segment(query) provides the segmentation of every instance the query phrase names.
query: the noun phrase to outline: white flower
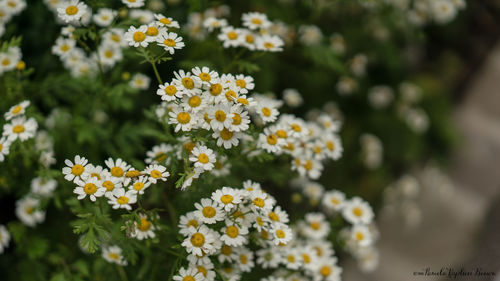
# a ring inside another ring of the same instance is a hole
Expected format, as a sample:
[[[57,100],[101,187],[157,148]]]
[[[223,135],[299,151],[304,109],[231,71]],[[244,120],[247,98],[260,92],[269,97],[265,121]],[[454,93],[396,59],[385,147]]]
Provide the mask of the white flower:
[[[10,146],[12,142],[8,140],[8,139],[4,137],[0,137],[0,162],[2,162],[5,160],[5,156],[9,154],[10,150]]]
[[[202,67],[201,69],[198,67],[196,67],[192,69],[193,74],[197,76],[202,82],[203,86],[209,87],[213,84],[218,82],[217,78],[219,77],[218,73],[215,71],[211,70],[207,67]]]
[[[16,214],[20,221],[26,225],[32,227],[39,223],[43,222],[45,219],[45,211],[39,210],[40,204],[40,200],[28,196],[21,199],[16,202]]]
[[[77,180],[76,183],[78,186],[74,188],[73,193],[78,194],[78,200],[82,200],[83,199],[88,195],[91,201],[96,201],[96,197],[100,197],[103,196],[106,191],[106,188],[102,187],[101,182],[97,179],[93,177],[91,177],[85,180]]]
[[[233,120],[229,129],[236,132],[245,131],[249,128],[250,118],[247,111],[244,111],[243,107],[242,107],[238,105],[233,105],[231,108],[231,113],[233,116],[232,118]]]
[[[283,146],[286,144],[285,140],[281,138],[278,138],[278,136],[268,128],[265,128],[263,133],[260,134],[259,137],[257,144],[260,148],[264,149],[269,153],[277,153],[281,151]]]
[[[260,189],[255,189],[249,192],[249,199],[252,203],[251,208],[254,210],[260,210],[264,212],[265,213],[272,210],[273,208],[274,200],[267,194]]]
[[[272,211],[267,212],[266,216],[267,216],[268,219],[274,223],[281,223],[285,224],[289,222],[288,214],[284,211],[282,210],[280,206],[276,206]]]
[[[192,227],[194,228],[198,228],[198,226],[202,225],[202,221],[198,219],[195,214],[197,212],[193,211],[193,212],[189,212],[184,215],[181,215],[180,218],[178,227],[180,228],[179,233],[185,236],[189,236],[189,232],[188,229]]]
[[[430,1],[431,11],[433,14],[435,21],[442,24],[450,22],[456,15],[458,11],[456,6],[449,0],[436,0],[434,1]]]
[[[198,268],[188,268],[187,270],[182,267],[179,271],[178,275],[173,276],[173,280],[178,281],[201,281],[205,280],[205,279],[202,273],[198,272]]]
[[[224,187],[221,189],[219,189],[212,193],[211,198],[221,206],[227,212],[228,212],[241,202],[241,194],[235,189],[228,187]]]
[[[265,269],[270,268],[277,268],[279,264],[283,261],[283,259],[280,253],[276,251],[277,250],[273,247],[267,247],[269,248],[264,248],[259,250],[256,252],[257,256],[257,264],[261,265],[261,267]]]
[[[6,136],[10,141],[14,141],[18,139],[22,141],[29,139],[34,137],[37,129],[38,125],[34,118],[29,118],[27,121],[24,116],[20,116],[11,120],[11,123],[4,124],[3,131],[3,136]]]
[[[109,198],[112,194],[115,188],[119,188],[122,187],[122,178],[118,178],[111,175],[112,174],[107,173],[102,176],[100,182],[102,187],[106,188],[104,196]]]
[[[147,176],[139,176],[139,178],[135,181],[133,183],[129,188],[130,190],[134,190],[139,194],[144,194],[144,190],[148,188],[151,184],[151,182]]]
[[[128,44],[124,37],[125,32],[123,29],[119,28],[111,28],[111,29],[103,34],[103,45],[105,44],[114,45],[118,47],[124,47],[128,46]]]
[[[149,86],[151,79],[147,76],[143,74],[139,73],[136,73],[132,78],[129,83],[130,86],[135,89],[145,90],[149,88]]]
[[[271,26],[271,22],[268,20],[266,15],[261,13],[255,12],[248,12],[250,13],[246,13],[242,14],[242,16],[243,26],[247,27],[252,30],[263,29],[265,29]]]
[[[258,50],[266,51],[271,52],[275,52],[282,51],[283,49],[284,42],[283,41],[280,37],[273,35],[266,35],[268,34],[261,36],[256,38],[256,43],[255,43]]]
[[[310,213],[305,215],[305,222],[300,229],[305,236],[314,240],[318,240],[321,239],[326,238],[330,231],[330,227],[326,220],[325,221],[325,216],[321,213]]]
[[[173,80],[177,87],[181,90],[182,90],[183,94],[190,96],[191,95],[199,94],[202,92],[201,88],[202,82],[198,77],[193,75],[189,72],[185,72],[182,70],[177,71],[179,72],[174,72],[175,79]]]
[[[4,251],[4,249],[8,247],[10,240],[10,234],[7,230],[7,229],[4,225],[0,225],[0,253],[1,255]]]
[[[350,229],[351,235],[351,239],[356,242],[359,246],[365,247],[371,245],[373,241],[372,235],[369,229],[366,225],[355,225]]]
[[[196,168],[201,168],[205,170],[206,171],[212,170],[214,168],[214,164],[216,160],[216,157],[214,152],[210,149],[205,146],[198,146],[194,148],[193,149],[189,159],[192,163],[193,161]]]
[[[68,166],[62,169],[62,173],[66,176],[63,177],[68,181],[74,181],[75,183],[79,180],[80,180],[85,176],[86,172],[85,170],[87,165],[88,161],[87,159],[78,155],[76,155],[74,159],[74,164],[71,160],[67,159],[65,161],[66,166]]]
[[[131,190],[125,191],[125,189],[123,188],[115,188],[112,193],[113,194],[107,198],[109,198],[108,203],[113,206],[112,207],[113,209],[124,208],[122,209],[132,210],[132,207],[129,205],[137,202],[137,193],[135,190]]]
[[[391,102],[392,102],[394,98],[394,94],[392,89],[390,87],[386,86],[376,86],[371,88],[368,94],[368,99],[370,103],[371,106],[375,109],[383,109],[389,106]]]
[[[211,263],[197,263],[199,264],[194,263],[190,263],[189,267],[198,269],[197,270],[197,273],[202,275],[203,279],[201,280],[206,281],[215,281],[216,273],[213,269],[214,269],[214,267],[213,263],[209,262]]]
[[[225,128],[221,130],[214,130],[214,132],[211,137],[217,140],[217,146],[222,146],[226,149],[229,149],[234,146],[237,146],[242,135],[240,132],[234,132]]]
[[[159,89],[157,91],[157,95],[161,96],[161,99],[165,101],[173,101],[177,99],[177,98],[181,98],[183,95],[182,89],[180,89],[174,84],[176,83],[168,83],[168,82],[161,85],[159,85]]]
[[[145,2],[145,0],[122,0],[122,3],[126,5],[129,8],[138,8],[144,6]]]
[[[156,237],[155,236],[154,230],[157,228],[152,224],[152,222],[148,220],[146,215],[140,214],[139,215],[140,219],[140,223],[135,222],[134,220],[134,224],[135,230],[131,233],[131,237],[133,237],[139,240],[147,239]]]
[[[219,207],[217,203],[212,201],[211,199],[204,198],[202,199],[201,200],[201,204],[199,203],[195,203],[195,208],[196,206],[197,211],[194,213],[197,218],[204,223],[209,224],[213,224],[219,221],[223,221],[225,217],[223,210]]]
[[[276,108],[277,104],[272,102],[259,102],[259,103],[256,108],[256,111],[260,118],[261,117],[264,122],[265,123],[277,121],[276,120],[279,114],[279,112]]]
[[[222,130],[225,128],[230,128],[233,122],[233,114],[231,113],[231,109],[228,105],[221,104],[217,105],[209,109],[208,116],[211,120],[210,124],[213,130]]]
[[[6,52],[0,52],[0,74],[7,71],[13,70],[16,68],[17,64],[21,59],[22,56],[20,48],[16,46],[12,46],[14,47],[9,47]]]
[[[156,22],[159,26],[163,26],[171,28],[178,28],[180,27],[178,22],[169,17],[165,17],[164,15],[160,14],[156,14],[154,15],[157,21]]]
[[[112,246],[106,247],[102,249],[102,257],[107,261],[111,263],[115,263],[119,265],[123,266],[127,265],[127,261],[124,258],[122,254],[122,249],[116,245]]]
[[[146,36],[147,28],[149,28],[145,25],[142,25],[138,28],[137,28],[133,26],[132,25],[124,35],[125,40],[127,41],[130,46],[137,47],[141,46],[142,47],[147,47],[150,41],[151,41],[151,37]]]
[[[205,19],[203,23],[203,27],[207,28],[209,32],[211,32],[215,29],[218,28],[222,28],[227,26],[227,24],[228,24],[226,19],[220,19],[212,17],[209,17]]]
[[[111,44],[107,42],[104,43],[106,44],[102,44],[98,49],[98,51],[100,62],[101,64],[105,66],[112,66],[117,62],[121,61],[123,58],[123,54],[121,48],[115,44]]]
[[[244,272],[251,272],[251,271],[255,264],[253,260],[254,255],[252,251],[244,247],[240,247],[236,249],[236,253],[238,257],[237,264],[240,270]]]
[[[182,49],[185,45],[183,41],[182,42],[182,37],[178,36],[178,34],[173,32],[167,32],[169,33],[160,34],[156,39],[158,45],[164,47],[164,49],[170,53],[170,55],[174,55],[175,49]]]
[[[61,4],[59,8],[57,8],[58,15],[61,19],[67,23],[73,23],[79,21],[85,13],[89,13],[87,12],[88,6],[83,3],[82,3],[77,0],[71,0]]]
[[[172,109],[169,113],[170,118],[169,119],[169,123],[172,124],[176,124],[175,128],[175,132],[177,132],[181,130],[184,131],[189,131],[198,123],[198,119],[196,115],[190,113],[186,110],[179,106],[176,106],[172,108]]]
[[[283,98],[285,102],[289,107],[294,108],[295,108],[303,104],[303,99],[299,92],[295,89],[285,89],[283,92]]]
[[[227,26],[227,27],[222,28],[221,32],[218,36],[218,39],[222,41],[223,43],[223,47],[226,48],[233,47],[237,47],[241,45],[243,41],[243,37],[240,29],[235,29],[235,28],[231,26]]]
[[[192,253],[199,256],[206,254],[211,254],[216,251],[215,244],[215,240],[219,238],[214,235],[214,232],[204,225],[199,226],[201,227],[196,228],[192,227],[187,230],[188,234],[186,239],[184,240],[182,244],[185,248],[188,253]]]
[[[117,14],[117,12],[111,9],[107,8],[100,8],[97,13],[93,15],[93,19],[95,23],[99,26],[104,27],[108,26],[112,23],[114,19]]]
[[[342,214],[345,220],[346,220],[352,224],[370,224],[373,220],[374,214],[369,204],[358,197],[355,197],[345,203],[344,208]]]
[[[334,190],[330,190],[332,191],[327,191],[324,195],[322,202],[322,206],[328,210],[331,211],[338,211],[342,209],[344,205],[345,199],[345,194],[340,191]]]
[[[57,181],[54,179],[50,179],[39,177],[35,177],[31,182],[30,188],[32,193],[41,196],[45,197],[49,197],[52,196],[53,192],[57,186]]]
[[[284,257],[284,263],[287,268],[292,270],[296,270],[300,268],[302,265],[302,258],[299,251],[295,248],[289,248],[285,250]]]
[[[151,150],[147,152],[147,157],[145,160],[146,163],[151,164],[151,163],[156,164],[160,164],[165,162],[169,163],[170,159],[167,159],[167,153],[173,151],[173,147],[171,145],[164,143],[162,143],[162,144],[154,146]]]
[[[321,41],[323,37],[321,30],[318,26],[312,25],[304,25],[299,27],[299,39],[302,44],[310,46],[313,45],[317,45],[322,42]]]
[[[338,267],[336,263],[337,259],[333,257],[329,257],[329,258],[320,259],[317,265],[317,268],[313,275],[314,279],[312,280],[317,281],[336,281],[340,280],[340,275],[342,272],[342,268]]]
[[[235,223],[235,222],[228,220],[226,220],[226,227],[221,228],[221,233],[224,233],[223,234],[220,239],[222,241],[226,244],[230,246],[237,247],[247,243],[247,236],[249,232],[247,227]]]
[[[158,164],[152,164],[148,166],[147,166],[145,170],[144,171],[149,177],[149,181],[153,183],[157,183],[157,180],[166,181],[170,173],[168,172],[166,167]]]
[[[9,111],[4,114],[6,120],[9,120],[15,117],[20,116],[25,114],[25,112],[26,108],[30,105],[30,101],[28,100],[26,100],[10,108]]]

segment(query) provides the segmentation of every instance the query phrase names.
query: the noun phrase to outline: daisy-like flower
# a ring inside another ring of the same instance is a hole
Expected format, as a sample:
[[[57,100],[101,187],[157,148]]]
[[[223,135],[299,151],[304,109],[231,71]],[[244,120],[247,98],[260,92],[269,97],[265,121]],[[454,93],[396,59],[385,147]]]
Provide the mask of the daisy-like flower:
[[[168,83],[168,82],[161,85],[159,85],[159,89],[157,91],[157,95],[161,96],[161,99],[165,101],[173,101],[183,96],[182,90],[177,87],[175,83]]]
[[[83,177],[85,177],[86,171],[86,167],[88,163],[87,159],[78,155],[76,155],[74,159],[74,164],[71,160],[67,159],[65,161],[66,166],[68,166],[62,169],[62,173],[66,176],[63,177],[68,181],[74,181],[75,183],[79,180],[82,180]]]
[[[65,23],[75,22],[79,21],[82,17],[87,12],[88,6],[83,3],[77,0],[71,0],[61,4],[59,8],[57,8],[58,15]]]
[[[178,34],[173,32],[169,32],[167,33],[161,34],[157,37],[156,41],[157,41],[159,46],[161,46],[172,55],[173,55],[176,49],[182,49],[185,45],[183,41],[182,42],[182,37],[178,36]]]
[[[10,108],[9,111],[4,114],[6,120],[11,120],[11,119],[25,114],[25,112],[26,108],[30,105],[30,101],[26,100]]]
[[[276,223],[272,225],[271,232],[273,236],[274,241],[273,239],[275,245],[286,244],[291,241],[291,240],[293,236],[292,231],[287,225]]]
[[[247,27],[252,30],[263,29],[265,29],[271,26],[271,22],[268,19],[266,15],[261,13],[255,12],[248,12],[250,13],[246,13],[242,14],[242,16],[243,26]]]
[[[282,39],[280,37],[272,35],[266,35],[268,34],[261,36],[256,38],[256,46],[258,50],[266,51],[271,52],[278,52],[283,50],[282,46],[283,47],[284,43]]]
[[[285,250],[284,257],[284,263],[287,268],[292,270],[296,270],[300,268],[302,265],[302,257],[299,252],[298,249],[294,248],[290,248]]]
[[[127,265],[127,261],[124,258],[122,254],[122,249],[119,247],[115,245],[111,246],[102,248],[102,257],[107,261],[111,263],[115,263],[121,266],[123,266]]]
[[[202,82],[203,85],[207,87],[215,83],[217,83],[218,73],[215,71],[211,70],[207,67],[202,67],[201,69],[198,67],[196,67],[192,69],[193,74],[197,76]]]
[[[144,6],[145,2],[145,0],[122,0],[122,3],[126,5],[129,8],[138,8]]]
[[[133,237],[139,240],[154,238],[155,236],[154,230],[156,229],[152,222],[148,220],[146,215],[142,214],[139,214],[140,220],[138,224],[135,220],[134,223],[135,230],[131,233],[131,237]]]
[[[165,162],[169,163],[169,159],[167,159],[167,153],[173,151],[173,147],[171,145],[164,143],[162,143],[162,144],[154,146],[151,150],[146,153],[147,157],[145,160],[146,163],[151,164],[151,163],[156,164],[160,164]]]
[[[233,47],[237,47],[241,45],[243,41],[243,37],[240,29],[235,29],[235,28],[231,26],[227,26],[227,27],[222,28],[221,32],[218,36],[218,39],[222,41],[223,43],[223,47],[226,48]]]
[[[206,254],[210,254],[215,252],[216,250],[214,243],[218,237],[214,237],[214,232],[204,225],[199,226],[201,227],[196,228],[192,227],[187,230],[188,232],[187,238],[183,241],[182,245],[188,253],[192,253],[199,256]]]
[[[48,197],[52,196],[53,192],[56,188],[57,186],[57,182],[55,179],[51,179],[39,177],[36,177],[31,181],[30,190],[33,194],[44,197]]]
[[[5,160],[5,156],[9,154],[10,150],[11,141],[10,141],[6,138],[5,137],[1,137],[0,140],[0,162],[2,162]]]
[[[97,13],[93,15],[93,19],[95,23],[99,26],[104,27],[109,26],[113,21],[117,14],[117,12],[111,9],[107,8],[100,8]]]
[[[253,260],[254,255],[252,251],[244,247],[241,247],[237,248],[236,253],[238,257],[237,264],[240,270],[244,272],[251,272],[251,271],[255,264]]]
[[[144,194],[144,190],[148,188],[151,184],[151,182],[147,176],[140,176],[129,188],[130,190],[134,190],[139,194],[141,195]]]
[[[211,199],[204,198],[202,199],[201,200],[201,204],[199,203],[195,203],[195,206],[197,210],[194,214],[201,222],[208,224],[213,224],[219,221],[223,221],[225,217],[223,210],[219,207],[217,203],[212,201]]]
[[[0,253],[1,255],[4,251],[4,249],[8,247],[10,240],[10,234],[7,230],[7,229],[4,225],[0,225]]]
[[[283,92],[283,99],[288,106],[292,108],[294,108],[298,107],[303,104],[303,99],[300,93],[295,89],[285,89]]]
[[[277,105],[274,103],[263,102],[265,103],[259,103],[256,108],[256,111],[260,118],[261,117],[264,123],[272,122],[276,121],[277,118],[279,114],[279,112],[276,107]]]
[[[101,186],[105,188],[105,192],[104,196],[108,198],[112,195],[115,188],[121,188],[122,186],[122,178],[118,178],[113,176],[110,175],[112,174],[104,174],[100,180]]]
[[[186,96],[182,99],[181,104],[183,104],[186,109],[194,113],[198,112],[202,110],[206,107],[207,103],[207,99],[205,95],[193,95],[191,96]]]
[[[117,209],[121,208],[123,209],[132,210],[131,204],[133,204],[137,202],[137,192],[134,190],[129,190],[127,191],[123,188],[115,188],[112,193],[112,195],[108,197],[108,203],[111,205],[113,209]]]
[[[123,29],[119,28],[111,28],[111,29],[103,34],[103,44],[109,44],[114,45],[118,47],[124,47],[128,46],[128,44],[124,37],[125,36],[125,32]]]
[[[263,133],[260,134],[259,137],[257,144],[260,148],[264,149],[269,153],[277,153],[281,151],[282,149],[286,144],[285,140],[282,138],[280,138],[273,132],[268,128],[265,128]]]
[[[232,118],[233,120],[231,125],[229,129],[232,131],[238,132],[245,131],[249,128],[250,118],[247,111],[245,111],[242,107],[238,105],[235,105],[231,107],[231,111],[230,111],[233,116]]]
[[[116,161],[111,158],[107,159],[109,160],[104,160],[106,165],[110,170],[111,175],[114,177],[120,178],[124,176],[125,172],[131,168],[131,165],[128,164],[120,158],[116,159]]]
[[[146,75],[140,73],[136,73],[132,78],[129,83],[130,86],[135,89],[144,90],[148,89],[151,79]]]
[[[242,134],[239,132],[234,132],[225,128],[221,130],[215,130],[213,134],[212,133],[212,137],[218,141],[216,143],[218,147],[222,146],[226,149],[229,149],[234,146],[238,146],[239,142],[239,139],[242,138]]]
[[[88,195],[91,201],[95,202],[97,197],[100,197],[104,195],[106,191],[106,188],[102,187],[101,182],[97,179],[92,177],[85,180],[77,180],[76,183],[78,186],[74,188],[73,193],[78,194],[78,200],[82,200],[83,199]]]
[[[273,247],[267,247],[269,248],[264,248],[259,250],[256,252],[257,258],[257,262],[261,267],[265,269],[270,268],[277,268],[279,264],[283,261],[283,259],[280,253],[276,252],[276,249]]]
[[[198,146],[194,148],[193,149],[189,159],[192,163],[193,161],[196,168],[201,168],[206,171],[212,170],[214,168],[214,164],[216,160],[216,157],[214,152],[210,149],[205,146]]]
[[[204,28],[208,29],[209,32],[211,32],[215,29],[222,28],[226,27],[227,25],[228,24],[226,19],[220,19],[213,17],[209,17],[204,20],[203,25]]]
[[[45,211],[39,210],[40,205],[40,201],[35,198],[27,196],[21,199],[16,202],[16,215],[22,223],[28,226],[33,227],[38,223],[42,223],[45,219]]]
[[[214,131],[218,130],[222,130],[225,128],[230,128],[233,122],[233,114],[231,113],[231,109],[228,105],[220,104],[209,109],[208,116],[211,120],[210,124],[212,128]]]
[[[272,211],[267,212],[266,216],[267,214],[268,219],[274,223],[283,223],[285,224],[289,222],[288,214],[284,211],[282,210],[280,206],[276,206]]]
[[[122,60],[123,56],[122,49],[116,45],[107,43],[106,44],[102,44],[98,49],[99,59],[100,57],[100,62],[105,66],[112,66],[117,62]]]
[[[326,149],[325,150],[326,155],[333,160],[337,160],[342,156],[343,150],[341,139],[336,135],[332,134],[325,134],[321,139],[321,140],[324,144]]]
[[[178,88],[182,90],[183,94],[184,94],[189,96],[199,94],[202,92],[201,87],[202,83],[200,79],[196,76],[193,75],[189,72],[185,72],[182,70],[177,71],[179,72],[174,72],[175,79],[173,80]]]
[[[201,280],[208,281],[214,281],[216,276],[216,272],[214,270],[213,271],[214,267],[213,263],[197,263],[199,264],[190,263],[189,267],[190,266],[192,268],[196,268],[198,273],[202,275],[204,279]]]
[[[225,221],[226,225],[227,226],[222,228],[221,231],[223,234],[220,239],[226,244],[230,246],[236,247],[241,246],[247,242],[247,238],[246,238],[249,232],[247,227],[235,223],[235,222],[228,220]]]
[[[180,221],[178,226],[180,230],[179,233],[185,236],[189,235],[188,229],[192,227],[195,228],[199,228],[197,227],[202,225],[201,219],[200,221],[195,214],[197,212],[193,211],[181,216],[179,221]]]
[[[170,173],[168,172],[166,167],[158,164],[152,164],[148,166],[147,166],[145,170],[144,171],[149,177],[149,181],[156,184],[158,180],[165,181],[166,181]]]
[[[312,179],[316,179],[320,177],[321,175],[321,171],[323,170],[323,166],[320,161],[314,159],[310,157],[307,157],[301,160],[300,159],[301,166],[298,170],[299,172],[302,176],[306,176]]]
[[[239,191],[235,189],[228,187],[224,187],[221,189],[219,189],[212,193],[211,198],[221,206],[227,212],[234,208],[237,204],[241,203],[241,195]]]
[[[252,203],[251,208],[254,210],[260,210],[264,212],[265,213],[272,210],[274,204],[273,200],[269,195],[265,193],[260,189],[255,189],[249,192],[249,199]]]
[[[170,112],[169,113],[170,118],[169,119],[169,123],[172,124],[176,124],[175,128],[175,132],[177,132],[181,130],[184,131],[189,131],[198,123],[198,119],[197,116],[191,113],[179,106],[174,106]]]
[[[342,272],[342,268],[338,267],[336,263],[337,262],[336,258],[332,257],[328,258],[320,259],[318,263],[315,271],[313,277],[314,275],[314,281],[335,281],[340,280],[340,275]]]
[[[322,202],[323,207],[330,211],[338,211],[342,209],[344,205],[345,201],[345,194],[339,191],[335,190],[332,190],[325,193]]]
[[[173,276],[173,280],[178,281],[201,281],[205,280],[204,276],[200,271],[199,273],[198,268],[194,267],[186,269],[185,270],[183,266],[179,271],[178,275]]]
[[[329,234],[330,230],[330,226],[326,221],[325,216],[321,213],[310,213],[305,216],[305,224],[301,228],[302,233],[307,237],[316,240],[325,238]]]
[[[229,263],[236,261],[238,257],[237,258],[237,253],[235,252],[235,248],[225,244],[223,245],[222,245],[220,250],[219,252],[218,259],[220,263],[227,262],[231,262]]]
[[[13,46],[8,48],[7,52],[0,52],[0,74],[4,72],[9,71],[16,69],[17,65],[21,59],[22,56],[20,48],[18,47]]]
[[[254,79],[250,76],[246,76],[242,74],[238,75],[236,75],[235,79],[235,83],[238,88],[239,88],[241,93],[248,93],[248,91],[253,90],[255,86],[254,81]]]
[[[156,19],[156,24],[160,25],[159,26],[171,28],[180,28],[179,23],[171,18],[169,17],[165,17],[164,15],[160,14],[155,14],[154,16]]]
[[[374,215],[373,211],[369,204],[358,197],[355,197],[345,203],[344,208],[342,213],[344,218],[349,222],[353,224],[368,224],[372,222]]]
[[[130,46],[137,47],[141,46],[142,47],[147,47],[150,42],[151,38],[146,35],[147,30],[147,26],[146,25],[142,25],[138,28],[137,28],[133,26],[132,25],[124,35],[125,40],[127,41]]]
[[[351,239],[361,246],[364,247],[371,245],[373,241],[372,235],[369,229],[366,225],[354,225],[351,229],[350,231],[351,235]]]
[[[11,123],[5,124],[3,128],[3,136],[6,136],[10,141],[14,141],[18,139],[22,141],[29,139],[34,137],[37,129],[38,125],[34,118],[30,118],[26,120],[25,116],[21,116],[16,118],[12,119]]]

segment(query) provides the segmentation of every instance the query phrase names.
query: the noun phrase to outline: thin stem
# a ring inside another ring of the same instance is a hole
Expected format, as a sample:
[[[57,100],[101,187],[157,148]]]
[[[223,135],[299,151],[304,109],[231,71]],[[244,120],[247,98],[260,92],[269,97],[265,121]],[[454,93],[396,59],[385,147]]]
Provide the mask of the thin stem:
[[[160,76],[155,63],[154,61],[150,61],[156,76],[157,80],[158,80],[159,84],[163,84],[163,83]]]
[[[122,281],[128,281],[127,275],[126,274],[122,266],[118,265],[116,265],[116,267]]]

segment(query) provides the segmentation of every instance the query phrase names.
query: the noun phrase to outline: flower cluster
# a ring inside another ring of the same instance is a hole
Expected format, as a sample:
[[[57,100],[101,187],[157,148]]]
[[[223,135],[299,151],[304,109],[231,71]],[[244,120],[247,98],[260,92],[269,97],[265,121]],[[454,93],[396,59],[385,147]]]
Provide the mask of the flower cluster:
[[[25,62],[21,60],[22,58],[22,54],[20,48],[15,46],[11,46],[6,50],[4,51],[0,50],[0,76],[4,75],[3,74],[3,73],[17,69],[18,70],[22,70],[26,68]]]
[[[264,268],[274,268],[278,265],[275,260],[269,260],[269,255],[279,248],[285,247],[292,239],[292,231],[287,224],[289,220],[287,213],[277,206],[274,197],[264,191],[258,183],[245,181],[242,189],[224,187],[213,192],[210,198],[204,198],[194,205],[196,210],[188,213],[180,217],[179,231],[185,238],[182,244],[189,255],[187,259],[190,263],[187,269],[182,268],[174,280],[214,280],[216,273],[214,269],[215,263],[222,267],[218,271],[230,280],[239,280],[241,274],[245,272],[251,272],[257,263]],[[254,251],[250,244],[254,244],[262,249]],[[193,279],[185,279],[189,277]]]
[[[23,0],[1,0],[0,3],[0,37],[4,34],[5,30],[5,24],[6,24],[10,21],[12,17],[17,15],[22,12],[25,8],[27,3]],[[0,73],[1,75],[1,70]]]
[[[119,158],[115,160],[111,158],[105,161],[106,168],[99,165],[96,166],[90,163],[83,157],[76,155],[73,161],[66,159],[65,162],[66,166],[62,170],[65,179],[76,184],[73,192],[78,195],[78,199],[81,200],[87,197],[92,201],[95,202],[97,198],[103,196],[107,198],[110,205],[115,209],[121,209],[132,210],[131,205],[137,202],[137,196],[142,195],[151,184],[155,184],[160,181],[166,181],[170,174],[164,166],[156,164],[152,164],[148,166],[142,171],[137,170],[123,160]]]
[[[38,124],[34,118],[27,118],[25,114],[27,108],[30,104],[30,101],[26,100],[11,107],[8,112],[4,114],[5,119],[7,122],[3,127],[2,137],[0,139],[0,162],[4,161],[6,155],[8,155],[10,150],[9,150],[12,143],[17,140],[23,142],[34,137],[38,128]]]
[[[453,20],[457,15],[459,11],[466,8],[466,4],[465,0],[429,0],[407,1],[403,1],[389,0],[388,3],[401,11],[405,12],[406,16],[411,23],[420,26],[433,21],[439,24],[446,24]]]

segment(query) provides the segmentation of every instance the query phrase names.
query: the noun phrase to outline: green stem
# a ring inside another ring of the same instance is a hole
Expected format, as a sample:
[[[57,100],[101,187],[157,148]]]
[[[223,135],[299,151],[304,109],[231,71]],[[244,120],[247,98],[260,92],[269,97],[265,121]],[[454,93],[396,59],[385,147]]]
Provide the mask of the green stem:
[[[122,266],[118,265],[116,265],[116,267],[122,281],[128,281],[128,279],[126,273],[123,268]]]
[[[159,84],[163,84],[163,83],[160,76],[155,63],[154,61],[150,61],[150,62],[152,66],[157,79],[159,83]]]

